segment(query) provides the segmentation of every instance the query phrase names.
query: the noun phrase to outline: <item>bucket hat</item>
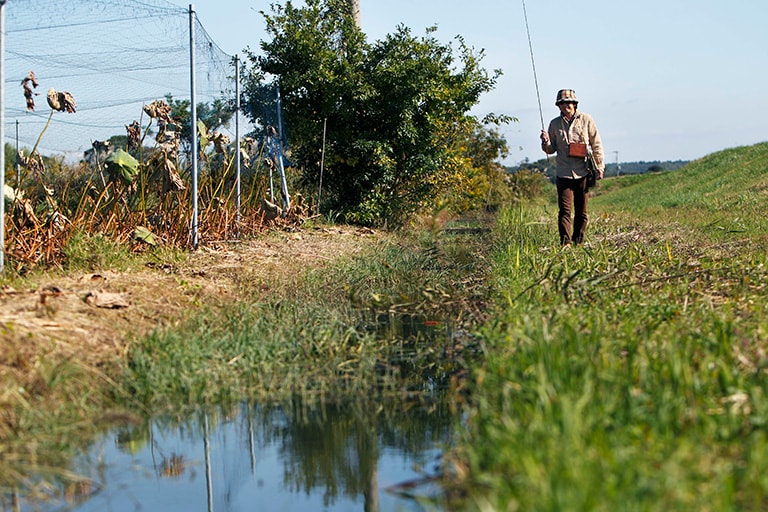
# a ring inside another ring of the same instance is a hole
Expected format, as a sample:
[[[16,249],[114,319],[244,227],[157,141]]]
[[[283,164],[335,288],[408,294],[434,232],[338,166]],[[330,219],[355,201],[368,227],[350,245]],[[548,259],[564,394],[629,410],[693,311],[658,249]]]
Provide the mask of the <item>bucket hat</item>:
[[[563,89],[558,91],[555,105],[559,105],[562,103],[570,102],[578,104],[578,99],[577,99],[575,91],[571,89]]]

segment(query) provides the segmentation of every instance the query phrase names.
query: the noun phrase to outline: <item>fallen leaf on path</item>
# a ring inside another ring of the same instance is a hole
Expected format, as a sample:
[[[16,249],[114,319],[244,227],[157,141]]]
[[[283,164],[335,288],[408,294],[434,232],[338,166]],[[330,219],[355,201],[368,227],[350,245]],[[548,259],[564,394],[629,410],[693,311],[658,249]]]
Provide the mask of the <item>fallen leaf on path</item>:
[[[96,307],[110,309],[120,309],[129,307],[129,301],[121,294],[92,291],[87,293],[84,299],[86,303]]]

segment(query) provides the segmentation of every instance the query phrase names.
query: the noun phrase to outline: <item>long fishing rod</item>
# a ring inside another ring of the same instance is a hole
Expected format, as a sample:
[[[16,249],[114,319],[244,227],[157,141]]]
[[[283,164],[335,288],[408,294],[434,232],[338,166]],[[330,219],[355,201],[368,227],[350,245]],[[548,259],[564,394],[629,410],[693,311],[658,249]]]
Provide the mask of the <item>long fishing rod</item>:
[[[526,8],[525,4],[525,0],[522,0],[523,9],[530,54],[534,78],[539,110],[541,125],[543,131],[545,129],[539,89],[533,50],[531,39],[529,26]]]
[[[528,39],[531,60],[538,104],[542,132],[545,130],[543,114],[541,103],[539,88],[534,57],[527,14],[525,3],[525,0],[522,0],[523,9],[527,35]],[[545,152],[547,167],[549,166],[549,153]]]

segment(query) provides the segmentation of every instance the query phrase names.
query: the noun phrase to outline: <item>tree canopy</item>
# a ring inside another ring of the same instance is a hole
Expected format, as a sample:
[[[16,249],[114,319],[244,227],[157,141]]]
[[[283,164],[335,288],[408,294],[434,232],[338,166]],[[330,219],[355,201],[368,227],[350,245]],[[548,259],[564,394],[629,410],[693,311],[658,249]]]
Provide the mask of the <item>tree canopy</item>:
[[[399,26],[382,40],[370,44],[355,24],[348,0],[307,0],[302,7],[272,4],[270,13],[263,13],[271,40],[261,42],[261,54],[248,53],[249,68],[245,69],[244,106],[254,122],[263,129],[278,122],[274,108],[279,88],[284,123],[288,130],[290,158],[299,170],[301,183],[316,187],[320,177],[324,126],[326,131],[322,208],[346,214],[347,220],[370,224],[397,223],[468,179],[477,170],[467,152],[481,146],[495,152],[497,157],[506,153],[506,144],[497,133],[481,129],[483,124],[469,113],[484,93],[492,90],[501,71],[489,74],[479,65],[484,55],[467,46],[460,36],[451,44],[442,44],[434,35],[435,27],[428,29],[423,37],[415,37],[407,27]],[[489,159],[480,158],[485,166]]]

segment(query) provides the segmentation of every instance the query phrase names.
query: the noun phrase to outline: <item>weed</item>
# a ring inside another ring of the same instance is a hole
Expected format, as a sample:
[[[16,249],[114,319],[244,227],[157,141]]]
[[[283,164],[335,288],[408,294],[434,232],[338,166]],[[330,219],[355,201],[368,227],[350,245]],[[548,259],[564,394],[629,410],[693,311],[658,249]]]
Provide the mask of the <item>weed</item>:
[[[452,373],[461,362],[463,342],[432,326],[471,322],[466,291],[457,287],[459,278],[465,279],[470,257],[463,253],[458,264],[436,239],[400,237],[378,241],[360,253],[340,258],[319,270],[310,268],[294,276],[281,275],[245,285],[253,298],[218,309],[203,310],[178,331],[159,331],[130,347],[125,375],[125,395],[133,396],[153,410],[237,401],[247,397],[268,403],[298,396],[307,401],[330,401],[352,396],[401,396],[423,388],[428,373],[434,385],[448,385]]]
[[[137,125],[128,126],[129,144],[126,148],[112,147],[109,142],[96,142],[90,156],[76,166],[65,165],[61,159],[41,157],[34,147],[30,154],[22,154],[23,174],[8,216],[6,237],[9,268],[21,274],[37,267],[45,268],[70,263],[77,266],[94,267],[109,263],[98,259],[111,256],[96,254],[88,255],[84,252],[90,244],[96,250],[104,249],[100,244],[121,248],[117,253],[145,250],[149,246],[161,245],[177,249],[190,247],[191,193],[182,176],[189,173],[190,159],[181,154],[178,126],[168,114],[170,108],[161,99],[145,107],[145,112],[152,119],[140,137]],[[213,132],[211,141],[216,143],[213,149],[201,148],[202,167],[199,172],[199,236],[202,241],[226,240],[259,233],[269,224],[296,225],[308,214],[308,207],[297,197],[296,205],[278,218],[266,223],[262,211],[262,200],[266,194],[268,179],[260,147],[249,148],[255,153],[241,175],[243,195],[237,201],[233,164],[237,148],[224,148],[225,139]],[[143,146],[149,139],[153,122],[158,125],[153,145]]]

